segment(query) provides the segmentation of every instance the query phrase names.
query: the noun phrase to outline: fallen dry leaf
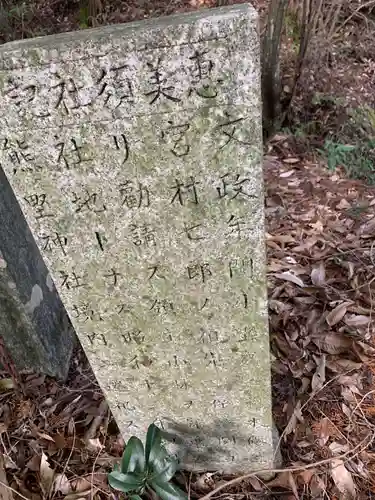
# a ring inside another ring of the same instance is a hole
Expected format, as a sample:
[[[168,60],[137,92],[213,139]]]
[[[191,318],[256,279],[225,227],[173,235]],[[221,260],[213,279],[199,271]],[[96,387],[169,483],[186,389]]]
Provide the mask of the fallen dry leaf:
[[[319,446],[325,446],[329,439],[331,435],[332,427],[332,425],[327,417],[325,417],[319,421],[317,425],[314,426],[314,433],[317,434],[318,438]]]
[[[303,287],[305,286],[302,280],[298,277],[294,275],[289,272],[285,272],[280,274],[275,274],[274,276],[279,279],[291,282],[301,287]]]
[[[312,283],[316,286],[320,286],[321,287],[325,285],[325,267],[323,262],[320,262],[319,265],[313,268],[311,274],[311,279]]]
[[[289,420],[287,425],[284,430],[283,435],[284,433],[284,441],[286,438],[290,433],[294,432],[296,428],[297,422],[303,422],[303,417],[301,411],[301,401],[297,401],[297,403],[293,411],[293,413]]]
[[[194,488],[203,491],[212,490],[215,486],[215,482],[213,478],[213,473],[211,473],[207,472],[207,473],[200,474],[197,479],[192,485]]]
[[[307,251],[312,249],[319,240],[315,237],[314,237],[307,239],[304,243],[293,248],[293,252],[302,252]]]
[[[313,477],[316,473],[316,470],[314,469],[310,469],[299,472],[297,477],[298,483],[304,485],[309,485],[310,482]]]
[[[327,361],[326,366],[329,369],[337,373],[341,373],[346,372],[352,370],[357,370],[361,368],[363,363],[359,363],[349,359],[339,358],[338,359],[332,360]]]
[[[312,378],[311,385],[313,393],[314,392],[316,392],[320,390],[323,386],[325,382],[326,378],[325,374],[326,364],[326,356],[323,354],[318,361],[317,366],[317,368]]]
[[[54,442],[54,439],[52,437],[45,433],[42,433],[38,431],[36,433],[39,438],[44,439],[48,441]]]
[[[5,470],[3,454],[0,451],[0,500],[13,500],[13,495],[11,490],[9,489]]]
[[[27,462],[26,466],[28,469],[36,472],[40,470],[41,458],[39,455],[35,455]]]
[[[295,164],[300,162],[300,159],[296,158],[286,158],[282,160],[284,162],[282,163],[291,164]]]
[[[361,326],[365,326],[370,322],[370,318],[368,316],[360,315],[351,315],[347,317],[346,317],[344,321],[348,326],[357,327]]]
[[[333,326],[339,322],[345,315],[347,311],[347,308],[352,304],[351,300],[350,302],[344,302],[335,307],[326,317],[325,319],[329,326]]]
[[[290,471],[286,471],[278,474],[275,479],[274,479],[267,483],[267,487],[280,487],[288,490],[291,489],[294,495],[295,499],[295,500],[299,500],[300,498],[298,494],[297,486],[294,478],[292,473]]]
[[[324,481],[320,476],[316,474],[311,480],[310,485],[310,490],[312,494],[314,499],[322,499],[324,498],[324,494],[326,491],[327,487]]]
[[[334,482],[338,489],[343,495],[342,500],[350,500],[355,498],[356,494],[356,490],[354,482],[351,474],[345,466],[343,460],[339,459],[333,459],[331,465],[331,475]]]
[[[333,455],[340,455],[349,451],[350,448],[348,444],[341,444],[335,441],[329,445],[329,448]]]
[[[55,478],[54,476],[53,490],[55,493],[59,492],[65,495],[69,494],[72,490],[72,488],[70,482],[65,474],[56,474]]]
[[[261,482],[255,477],[251,477],[250,479],[249,477],[249,482],[254,490],[254,491],[259,492],[263,491],[264,489]]]
[[[339,203],[339,204],[336,205],[336,209],[341,210],[346,209],[351,207],[351,205],[347,200],[343,198]]]
[[[91,482],[87,479],[83,477],[82,477],[75,479],[71,482],[72,490],[77,493],[79,493],[88,490],[90,487],[91,489]]]
[[[94,498],[94,494],[95,494],[97,490],[95,487],[94,489],[90,487],[90,488],[84,491],[77,493],[74,492],[70,493],[64,497],[64,500],[87,500],[87,496],[92,495],[93,495],[92,498]]]
[[[357,398],[356,398],[355,394],[358,394],[358,391],[353,389],[346,386],[342,386],[341,389],[341,394],[345,401],[349,403],[351,405],[356,406],[357,402]]]
[[[51,490],[53,484],[54,478],[54,470],[49,466],[47,455],[43,452],[41,457],[40,464],[40,471],[39,469],[40,476],[40,480],[41,486],[45,495],[48,495]]]
[[[312,341],[323,351],[329,354],[339,354],[347,351],[351,348],[352,344],[352,340],[349,338],[339,334],[333,333],[329,334],[325,334],[318,336],[313,336]]]
[[[93,452],[97,452],[103,449],[103,445],[100,442],[99,438],[95,438],[91,439],[87,439],[85,442],[88,450]]]
[[[294,174],[295,172],[294,170],[290,170],[286,172],[284,172],[278,175],[282,178],[287,178]]]

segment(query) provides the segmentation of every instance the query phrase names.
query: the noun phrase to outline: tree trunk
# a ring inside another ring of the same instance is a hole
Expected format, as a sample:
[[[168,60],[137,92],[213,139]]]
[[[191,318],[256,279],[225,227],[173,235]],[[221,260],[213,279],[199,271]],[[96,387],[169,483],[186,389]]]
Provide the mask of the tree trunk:
[[[266,28],[262,43],[262,88],[263,110],[263,129],[266,137],[270,136],[278,127],[281,123],[281,104],[280,100],[281,96],[280,61],[280,47],[283,25],[285,14],[288,4],[288,0],[271,0]]]

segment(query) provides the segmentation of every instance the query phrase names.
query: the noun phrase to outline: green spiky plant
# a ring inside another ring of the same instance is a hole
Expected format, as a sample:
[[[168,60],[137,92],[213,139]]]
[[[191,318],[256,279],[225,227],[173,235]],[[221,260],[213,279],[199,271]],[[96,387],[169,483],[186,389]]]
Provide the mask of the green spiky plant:
[[[130,500],[141,500],[141,496],[145,491],[150,490],[154,492],[163,500],[187,500],[188,496],[176,486],[170,482],[176,471],[178,466],[177,460],[169,454],[162,444],[162,435],[160,429],[152,423],[148,429],[146,439],[145,447],[140,439],[134,436],[129,439],[125,448],[120,467],[116,467],[108,476],[108,482],[112,488],[119,490],[128,494]]]

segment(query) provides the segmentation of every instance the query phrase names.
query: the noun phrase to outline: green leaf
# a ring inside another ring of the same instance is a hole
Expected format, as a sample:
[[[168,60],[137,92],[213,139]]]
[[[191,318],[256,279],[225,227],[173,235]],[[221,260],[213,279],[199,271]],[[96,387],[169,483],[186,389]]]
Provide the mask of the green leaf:
[[[112,471],[108,476],[108,482],[112,488],[125,492],[136,491],[143,487],[143,478],[137,474],[131,473],[124,474],[124,473],[117,471]]]
[[[126,473],[130,472],[143,473],[145,469],[145,459],[143,443],[136,436],[132,436],[128,441],[125,448],[122,459],[121,466],[121,472]]]
[[[129,500],[142,500],[142,499],[138,494],[134,494],[129,496]]]
[[[172,483],[166,482],[160,482],[155,479],[149,482],[149,484],[157,494],[162,500],[186,500],[188,497],[188,495]]]
[[[340,144],[337,149],[341,152],[347,152],[352,151],[356,149],[356,146],[352,145],[348,145]]]
[[[160,445],[158,447],[154,446],[152,449],[152,454],[151,452],[149,458],[149,462],[148,464],[151,469],[157,472],[160,472],[165,468],[166,462],[170,456],[165,448],[162,444],[158,444]]]
[[[161,432],[159,428],[155,424],[151,424],[148,429],[146,439],[145,453],[146,465],[148,466],[150,459],[153,460],[154,455],[160,451],[161,441]]]
[[[163,446],[161,446],[158,453],[154,453],[149,460],[149,467],[154,474],[154,478],[158,481],[165,482],[169,481],[174,475],[178,467],[178,461],[172,457]]]
[[[172,479],[178,467],[177,461],[173,459],[171,459],[169,463],[167,463],[164,469],[160,471],[160,473],[155,476],[155,480],[163,482],[167,482]]]

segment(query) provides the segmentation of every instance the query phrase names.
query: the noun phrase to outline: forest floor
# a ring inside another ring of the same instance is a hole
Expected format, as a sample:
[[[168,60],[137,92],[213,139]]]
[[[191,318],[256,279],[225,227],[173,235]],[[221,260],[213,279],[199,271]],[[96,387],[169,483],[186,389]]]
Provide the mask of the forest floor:
[[[375,499],[375,341],[374,320],[375,274],[375,183],[374,151],[375,127],[375,63],[374,26],[370,12],[352,6],[334,40],[321,58],[319,45],[308,61],[285,125],[265,146],[264,166],[266,199],[270,333],[272,357],[274,418],[280,434],[280,447],[285,469],[266,484],[254,476],[221,491],[215,497],[242,499]],[[0,380],[0,498],[53,499],[115,498],[107,483],[107,473],[122,454],[124,443],[81,350],[74,357],[68,381],[62,384],[39,374],[23,374],[15,380],[5,371]],[[26,2],[2,0],[0,10],[0,41],[4,41],[133,20],[237,2],[188,0],[124,1],[93,1],[90,10],[77,1],[41,0]],[[175,479],[195,498],[200,498],[229,479],[215,474],[187,475],[182,472]],[[292,64],[296,33],[292,15],[287,18],[287,31],[284,42],[284,93],[290,92],[289,76],[293,71]],[[263,17],[266,3],[256,4]]]

